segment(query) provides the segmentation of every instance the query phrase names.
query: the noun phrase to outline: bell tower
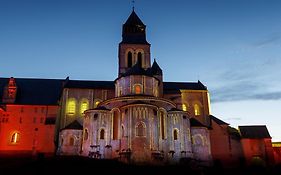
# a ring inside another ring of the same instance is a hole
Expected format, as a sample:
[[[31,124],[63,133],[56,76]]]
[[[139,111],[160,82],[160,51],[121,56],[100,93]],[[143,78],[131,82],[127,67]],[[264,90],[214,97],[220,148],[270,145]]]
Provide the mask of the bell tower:
[[[141,66],[145,70],[151,67],[150,54],[150,45],[146,40],[146,26],[140,19],[135,12],[133,7],[132,12],[125,23],[123,24],[122,33],[122,40],[119,44],[119,51],[118,55],[119,61],[118,78],[119,77],[134,65],[138,62]]]

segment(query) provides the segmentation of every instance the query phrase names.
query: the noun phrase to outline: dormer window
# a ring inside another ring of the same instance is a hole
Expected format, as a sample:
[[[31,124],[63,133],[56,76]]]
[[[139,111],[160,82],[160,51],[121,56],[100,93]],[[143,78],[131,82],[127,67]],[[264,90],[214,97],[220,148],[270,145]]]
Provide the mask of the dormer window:
[[[14,78],[12,76],[9,80],[8,84],[6,85],[4,89],[3,100],[4,103],[14,103],[16,99],[17,89],[16,83]]]

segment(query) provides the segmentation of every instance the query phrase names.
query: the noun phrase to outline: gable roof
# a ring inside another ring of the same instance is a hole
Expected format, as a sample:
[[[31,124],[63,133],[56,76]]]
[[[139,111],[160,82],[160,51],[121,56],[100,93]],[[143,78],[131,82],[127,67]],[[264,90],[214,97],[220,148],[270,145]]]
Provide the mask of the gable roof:
[[[76,120],[74,120],[74,121],[65,127],[60,130],[64,130],[67,129],[76,130],[82,130],[83,128],[83,126]]]
[[[238,130],[235,128],[228,126],[227,129],[228,132],[231,137],[232,138],[238,140],[242,137],[241,136]]]
[[[210,120],[215,122],[219,125],[229,125],[229,124],[223,121],[212,115],[209,115],[209,118],[212,119]]]
[[[180,93],[180,90],[207,90],[207,87],[203,85],[200,81],[196,82],[163,82],[163,89],[165,94],[174,93]]]
[[[18,104],[37,105],[58,105],[58,101],[59,101],[63,86],[63,80],[55,79],[47,79],[25,78],[15,78],[15,81],[17,86],[17,90],[16,99],[14,104]],[[0,78],[0,103],[2,103],[2,99],[4,90],[4,87],[8,84],[9,78]]]
[[[194,118],[190,118],[190,126],[193,127],[208,127],[206,126],[200,122],[196,119]]]
[[[253,125],[251,126],[238,126],[238,128],[240,132],[242,138],[261,139],[266,138],[271,138],[271,137],[268,131],[266,126],[264,125]]]

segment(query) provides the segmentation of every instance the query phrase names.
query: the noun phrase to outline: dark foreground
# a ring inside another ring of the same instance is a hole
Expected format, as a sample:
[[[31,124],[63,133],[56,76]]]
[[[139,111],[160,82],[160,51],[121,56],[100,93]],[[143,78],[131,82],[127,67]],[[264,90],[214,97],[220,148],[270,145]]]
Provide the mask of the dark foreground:
[[[0,174],[5,174],[9,175],[13,174],[30,175],[51,175],[55,174],[80,175],[110,174],[119,175],[160,175],[168,174],[173,175],[177,174],[182,175],[214,175],[212,174],[221,175],[281,175],[281,166],[270,167],[248,167],[232,169],[226,169],[219,167],[214,167],[204,168],[196,166],[192,167],[185,164],[164,166],[137,166],[125,164],[116,161],[108,160],[98,160],[90,159],[82,157],[53,157],[49,158],[41,157],[34,158],[26,157],[10,158],[12,157],[0,157]]]

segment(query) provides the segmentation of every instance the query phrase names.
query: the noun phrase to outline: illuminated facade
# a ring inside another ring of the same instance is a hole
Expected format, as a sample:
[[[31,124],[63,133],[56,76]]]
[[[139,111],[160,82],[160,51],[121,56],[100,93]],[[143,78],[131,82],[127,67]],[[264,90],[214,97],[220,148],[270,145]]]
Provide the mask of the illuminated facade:
[[[146,39],[146,27],[133,10],[123,27],[122,34],[122,40],[119,44],[118,61],[118,75],[115,81],[90,81],[70,80],[67,76],[66,80],[44,79],[6,78],[0,78],[0,154],[13,154],[23,153],[35,155],[39,153],[62,155],[77,155],[100,159],[117,159],[125,162],[145,164],[152,164],[175,163],[194,160],[200,164],[205,165],[220,163],[224,166],[241,164],[241,162],[259,158],[270,164],[273,162],[273,156],[270,137],[265,127],[244,127],[244,134],[210,114],[210,102],[208,90],[201,82],[163,82],[163,71],[155,60],[151,62],[150,45]],[[246,135],[253,132],[263,136],[258,138],[254,135]],[[274,156],[280,161],[275,150]]]
[[[189,83],[181,83],[163,82],[163,74],[161,69],[155,60],[151,66],[150,49],[150,45],[146,40],[146,27],[133,10],[123,27],[122,40],[119,45],[119,59],[118,78],[113,82],[98,82],[94,83],[68,80],[65,84],[62,96],[61,105],[61,115],[59,119],[57,134],[58,148],[57,154],[62,155],[79,155],[107,159],[119,159],[126,162],[145,163],[153,163],[176,162],[185,159],[194,159],[199,160],[204,164],[210,164],[212,159],[211,154],[209,131],[208,127],[209,123],[208,117],[209,113],[208,92],[206,88],[201,82]],[[95,85],[100,83],[100,87]],[[191,122],[191,118],[196,121]],[[76,124],[80,122],[80,126]]]

